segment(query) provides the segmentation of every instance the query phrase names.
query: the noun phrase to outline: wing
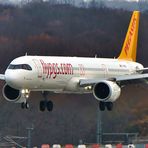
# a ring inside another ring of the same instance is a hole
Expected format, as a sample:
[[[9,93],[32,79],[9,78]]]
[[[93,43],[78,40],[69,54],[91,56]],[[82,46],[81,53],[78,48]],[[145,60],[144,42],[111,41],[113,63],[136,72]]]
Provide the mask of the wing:
[[[119,76],[112,78],[98,79],[81,79],[79,83],[80,85],[80,86],[84,87],[82,86],[86,87],[85,86],[93,85],[97,83],[98,83],[103,80],[114,81],[118,83],[125,83],[123,82],[128,83],[128,82],[131,83],[136,83],[143,82],[142,79],[143,81],[144,79],[145,83],[148,78],[148,74],[134,74],[130,75],[127,75]]]
[[[148,71],[148,67],[145,68],[136,70],[136,72],[143,72]]]
[[[5,75],[4,74],[0,74],[0,80],[5,80]]]

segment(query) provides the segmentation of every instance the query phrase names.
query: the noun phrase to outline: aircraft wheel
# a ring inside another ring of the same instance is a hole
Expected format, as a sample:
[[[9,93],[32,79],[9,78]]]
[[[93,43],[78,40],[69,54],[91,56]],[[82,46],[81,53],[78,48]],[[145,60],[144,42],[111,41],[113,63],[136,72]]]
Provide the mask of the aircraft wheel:
[[[48,111],[52,111],[53,109],[53,102],[52,101],[48,101],[47,104],[47,109]]]
[[[28,102],[25,103],[25,108],[28,109],[30,108],[28,107],[30,107]]]
[[[21,108],[24,109],[25,107],[25,103],[23,103],[25,102],[21,103]]]
[[[101,111],[104,111],[105,109],[105,102],[100,102],[99,106]]]
[[[29,109],[29,103],[25,102],[27,103],[23,102],[21,105],[21,108],[23,109],[27,108],[25,109]]]
[[[113,103],[111,102],[107,102],[106,105],[108,111],[112,111],[113,107]]]
[[[45,111],[46,107],[46,102],[44,101],[40,101],[40,111],[43,111],[41,112]]]

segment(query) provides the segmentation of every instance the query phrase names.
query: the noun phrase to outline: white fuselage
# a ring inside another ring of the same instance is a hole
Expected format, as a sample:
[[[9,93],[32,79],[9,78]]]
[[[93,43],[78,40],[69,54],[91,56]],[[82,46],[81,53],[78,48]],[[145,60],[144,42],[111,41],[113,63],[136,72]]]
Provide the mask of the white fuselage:
[[[134,62],[118,60],[118,59],[93,58],[66,57],[34,56],[25,56],[14,59],[10,64],[12,68],[8,67],[5,73],[5,75],[6,83],[12,87],[18,89],[28,89],[31,91],[47,91],[62,92],[69,93],[67,92],[80,93],[84,93],[89,92],[83,88],[79,87],[79,80],[82,79],[91,79],[95,78],[99,79],[110,78],[114,78],[115,76],[135,74],[137,69],[142,69],[143,67],[141,64]],[[21,64],[28,64],[31,68],[31,70],[28,70],[19,68],[15,68],[12,66],[16,65],[20,65]]]

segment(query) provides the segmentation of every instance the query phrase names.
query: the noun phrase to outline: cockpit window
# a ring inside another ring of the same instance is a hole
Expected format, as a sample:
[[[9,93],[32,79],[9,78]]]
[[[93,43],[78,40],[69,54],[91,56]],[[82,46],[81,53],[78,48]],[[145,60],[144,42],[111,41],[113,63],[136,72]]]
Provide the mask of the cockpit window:
[[[13,65],[15,64],[10,64],[8,67],[8,69],[19,69],[30,70],[31,72],[32,69],[30,65],[26,64],[21,64]]]

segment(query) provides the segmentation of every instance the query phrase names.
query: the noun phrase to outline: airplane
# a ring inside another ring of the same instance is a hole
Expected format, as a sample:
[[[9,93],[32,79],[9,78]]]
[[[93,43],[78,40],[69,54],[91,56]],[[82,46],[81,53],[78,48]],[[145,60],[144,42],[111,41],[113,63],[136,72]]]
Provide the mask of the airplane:
[[[137,45],[140,11],[134,11],[132,15],[125,39],[123,45],[121,52],[118,58],[101,58],[71,57],[49,56],[28,56],[28,55],[16,58],[10,64],[6,70],[4,74],[0,74],[0,79],[6,82],[2,90],[3,97],[8,101],[15,103],[21,103],[22,110],[29,107],[28,99],[31,91],[41,91],[45,100],[40,101],[40,111],[46,111],[44,110],[53,111],[53,102],[47,99],[47,92],[61,93],[74,94],[78,94],[93,93],[94,98],[96,98],[99,102],[99,107],[101,111],[107,110],[109,111],[113,111],[113,104],[120,96],[121,92],[121,88],[129,83],[139,83],[137,82],[145,83],[148,77],[148,73],[144,73],[148,68],[144,68],[142,64],[136,62]]]

